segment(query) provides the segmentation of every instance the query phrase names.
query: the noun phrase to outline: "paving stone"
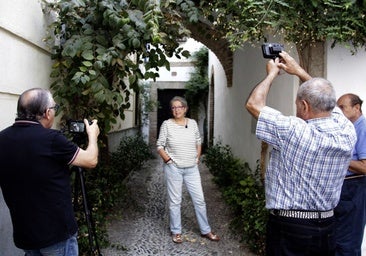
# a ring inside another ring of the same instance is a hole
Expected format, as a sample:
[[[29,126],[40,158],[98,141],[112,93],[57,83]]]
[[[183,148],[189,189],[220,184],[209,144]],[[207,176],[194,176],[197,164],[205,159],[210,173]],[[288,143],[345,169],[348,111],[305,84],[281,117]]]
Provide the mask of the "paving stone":
[[[229,224],[232,217],[228,206],[225,204],[217,187],[212,181],[212,176],[206,167],[202,163],[200,166],[201,178],[207,207],[207,211],[209,222],[213,231],[219,235],[221,239],[219,242],[213,242],[201,237],[196,219],[192,202],[188,193],[184,187],[181,215],[182,213],[182,234],[184,241],[182,244],[176,244],[172,242],[169,229],[169,221],[167,199],[161,160],[157,158],[149,161],[142,169],[131,174],[127,181],[127,185],[130,195],[128,202],[123,203],[120,210],[121,214],[120,218],[114,218],[110,220],[108,231],[111,247],[100,250],[104,256],[148,256],[152,255],[167,256],[172,256],[176,255],[183,256],[254,256],[254,254],[250,253],[240,241],[239,237],[234,235],[230,229]]]

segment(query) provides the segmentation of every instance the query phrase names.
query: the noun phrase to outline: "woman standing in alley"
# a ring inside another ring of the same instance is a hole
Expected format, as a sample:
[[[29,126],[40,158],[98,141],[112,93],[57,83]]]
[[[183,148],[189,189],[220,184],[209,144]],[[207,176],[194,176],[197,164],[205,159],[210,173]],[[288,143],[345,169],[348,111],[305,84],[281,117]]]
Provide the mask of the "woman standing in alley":
[[[164,162],[164,171],[169,203],[170,223],[170,228],[173,242],[178,243],[182,243],[181,209],[182,193],[182,186],[184,182],[193,202],[198,223],[200,228],[201,236],[212,241],[219,241],[219,237],[212,232],[207,218],[206,205],[203,193],[200,174],[198,167],[199,160],[201,153],[201,142],[200,133],[196,121],[185,116],[188,109],[187,101],[184,98],[176,96],[170,101],[170,105],[173,117],[163,122],[160,129],[160,133],[157,142],[157,149]]]

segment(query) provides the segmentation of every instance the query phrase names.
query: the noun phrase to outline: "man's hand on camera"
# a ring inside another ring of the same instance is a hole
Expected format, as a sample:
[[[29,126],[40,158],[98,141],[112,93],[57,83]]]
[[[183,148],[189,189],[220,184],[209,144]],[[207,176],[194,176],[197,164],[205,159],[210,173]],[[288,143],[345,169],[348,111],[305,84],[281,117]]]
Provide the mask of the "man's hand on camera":
[[[79,148],[79,151],[74,160],[71,164],[77,166],[83,167],[88,169],[95,168],[98,162],[98,155],[99,151],[98,147],[98,143],[97,139],[100,131],[96,119],[92,120],[92,122],[90,125],[88,120],[84,118],[83,122],[84,121],[86,132],[88,136],[88,144],[86,149]]]
[[[282,52],[278,54],[281,56],[281,60],[278,66],[289,74],[295,75],[298,73],[299,69],[303,69],[300,66],[293,57],[292,57],[286,52],[282,51]]]
[[[279,58],[276,58],[274,61],[273,59],[268,61],[266,66],[266,70],[268,75],[272,75],[277,76],[279,74],[280,70],[279,65],[278,67],[279,63]]]
[[[98,136],[100,132],[98,124],[97,125],[98,120],[94,119],[90,125],[89,122],[87,119],[84,119],[84,123],[86,128],[86,131],[89,137],[90,140],[91,138],[91,137],[96,139]]]
[[[282,52],[278,54],[281,56],[280,63],[279,61],[278,67],[282,69],[289,74],[298,76],[302,81],[306,81],[312,78],[296,61],[293,57],[290,56],[287,52],[283,51]]]

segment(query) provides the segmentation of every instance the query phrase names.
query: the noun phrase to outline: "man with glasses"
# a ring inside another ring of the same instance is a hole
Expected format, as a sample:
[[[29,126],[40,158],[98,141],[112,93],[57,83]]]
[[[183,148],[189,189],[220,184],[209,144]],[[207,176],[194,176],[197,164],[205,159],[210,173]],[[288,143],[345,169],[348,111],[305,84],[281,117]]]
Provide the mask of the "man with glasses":
[[[14,124],[0,132],[0,184],[6,204],[9,208],[13,226],[13,236],[15,245],[24,250],[26,256],[40,255],[45,256],[71,256],[78,255],[77,232],[77,225],[74,215],[71,192],[69,165],[79,166],[85,168],[94,168],[98,161],[98,151],[97,138],[99,134],[99,128],[95,119],[90,126],[87,120],[84,121],[88,138],[88,145],[85,150],[80,148],[57,130],[50,129],[54,122],[55,115],[59,107],[55,102],[49,90],[38,88],[33,88],[22,93],[18,100],[17,109],[17,117]]]

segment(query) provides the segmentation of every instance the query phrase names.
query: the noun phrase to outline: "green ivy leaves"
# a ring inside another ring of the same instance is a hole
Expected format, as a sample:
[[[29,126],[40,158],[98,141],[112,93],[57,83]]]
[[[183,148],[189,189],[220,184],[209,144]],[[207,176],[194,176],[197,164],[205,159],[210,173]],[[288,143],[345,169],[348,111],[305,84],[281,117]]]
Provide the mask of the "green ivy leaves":
[[[107,132],[111,129],[111,124],[116,123],[118,119],[125,119],[124,111],[132,106],[129,101],[134,92],[138,94],[140,81],[150,79],[154,80],[159,76],[158,72],[160,67],[171,68],[166,56],[189,56],[189,52],[184,52],[178,45],[176,38],[187,35],[187,31],[183,27],[176,19],[165,19],[161,6],[176,8],[183,8],[182,12],[190,12],[193,16],[195,8],[191,0],[180,1],[178,5],[173,1],[168,1],[124,0],[120,1],[110,0],[62,0],[52,3],[42,0],[44,13],[57,13],[56,18],[50,25],[48,31],[50,35],[46,40],[51,49],[54,62],[51,75],[55,79],[51,87],[55,91],[55,100],[62,103],[63,114],[68,117],[78,119],[85,117],[90,118],[101,117],[102,131]]]

